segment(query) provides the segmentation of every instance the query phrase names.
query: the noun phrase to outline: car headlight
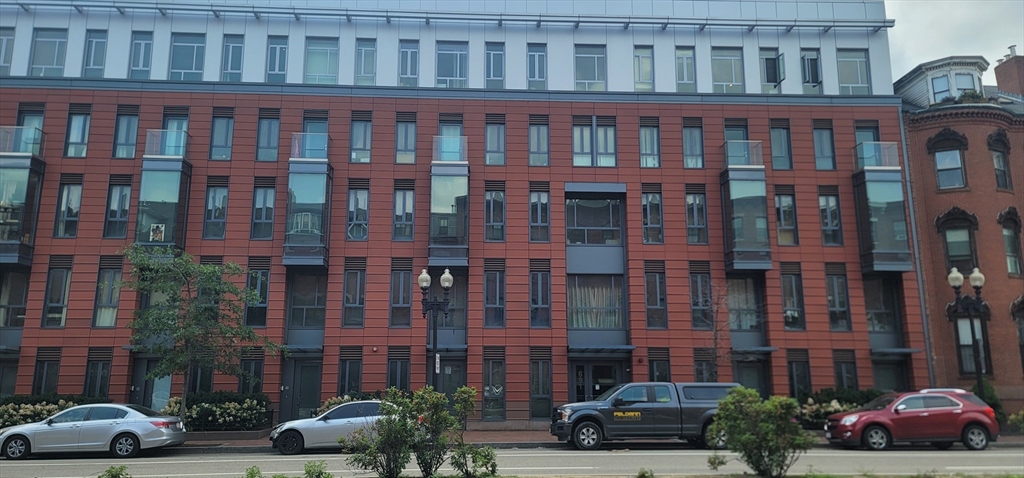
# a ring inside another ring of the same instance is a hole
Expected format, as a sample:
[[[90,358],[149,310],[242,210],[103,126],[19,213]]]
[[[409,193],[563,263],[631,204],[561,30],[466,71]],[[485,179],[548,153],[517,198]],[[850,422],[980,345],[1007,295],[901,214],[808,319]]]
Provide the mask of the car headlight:
[[[6,427],[4,428],[0,428],[0,436],[4,435],[7,431],[11,429],[13,427]]]
[[[853,424],[859,419],[859,415],[853,414],[855,415],[850,415],[843,418],[840,423],[841,425],[848,426]]]
[[[565,408],[560,412],[562,413],[561,420],[564,421],[568,421],[569,417],[572,413],[572,409],[570,408]]]

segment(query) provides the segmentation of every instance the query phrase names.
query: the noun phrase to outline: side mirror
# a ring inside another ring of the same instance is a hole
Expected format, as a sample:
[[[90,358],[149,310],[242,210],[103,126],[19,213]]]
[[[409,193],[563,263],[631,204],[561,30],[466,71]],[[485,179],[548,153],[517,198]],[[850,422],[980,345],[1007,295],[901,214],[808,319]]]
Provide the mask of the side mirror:
[[[52,426],[53,422],[53,419],[51,418],[49,418],[45,420],[45,424],[49,426]]]
[[[907,406],[904,404],[900,404],[902,405],[898,405],[894,410],[895,414],[899,414],[906,409],[907,409]]]
[[[625,402],[623,398],[619,397],[615,397],[612,402],[612,406],[619,407],[625,406]]]

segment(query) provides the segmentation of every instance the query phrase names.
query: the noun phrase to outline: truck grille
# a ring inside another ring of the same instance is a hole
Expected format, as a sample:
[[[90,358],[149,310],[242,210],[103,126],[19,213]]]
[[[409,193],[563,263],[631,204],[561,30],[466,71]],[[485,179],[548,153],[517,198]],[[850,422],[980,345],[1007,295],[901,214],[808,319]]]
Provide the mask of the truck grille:
[[[561,413],[558,409],[557,407],[556,407],[552,409],[551,420],[553,424],[561,419]]]

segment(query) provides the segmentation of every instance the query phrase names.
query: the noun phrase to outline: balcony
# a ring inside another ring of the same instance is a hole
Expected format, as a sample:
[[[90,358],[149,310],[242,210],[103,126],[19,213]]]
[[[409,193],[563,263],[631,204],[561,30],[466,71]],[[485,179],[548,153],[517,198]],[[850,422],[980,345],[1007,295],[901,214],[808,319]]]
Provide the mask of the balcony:
[[[327,133],[292,133],[291,145],[289,159],[294,160],[307,161],[311,160],[320,161],[326,161],[328,158],[328,152],[331,139]]]
[[[178,130],[147,130],[145,150],[143,159],[187,159],[187,148],[190,137],[186,131]]]
[[[465,136],[435,136],[433,139],[433,162],[464,162],[468,161],[467,154],[467,142]]]
[[[726,168],[741,167],[764,168],[764,161],[761,141],[731,140],[724,143],[722,147]]]
[[[45,136],[40,129],[30,127],[10,126],[0,126],[0,156],[13,156],[34,157],[38,159],[42,159],[43,147]]]
[[[857,172],[868,168],[876,169],[887,168],[899,168],[899,149],[897,143],[893,142],[862,142],[855,147],[853,151],[856,160]]]

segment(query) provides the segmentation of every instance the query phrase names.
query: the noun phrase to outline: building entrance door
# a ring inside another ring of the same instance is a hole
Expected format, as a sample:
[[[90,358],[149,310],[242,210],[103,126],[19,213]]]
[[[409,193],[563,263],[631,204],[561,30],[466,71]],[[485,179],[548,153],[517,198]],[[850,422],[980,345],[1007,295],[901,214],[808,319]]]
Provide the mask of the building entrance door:
[[[295,362],[295,372],[293,376],[291,403],[292,419],[311,418],[319,406],[321,390],[321,364],[317,362]]]
[[[577,402],[594,400],[606,391],[621,382],[623,375],[621,363],[599,362],[589,362],[587,363],[576,363],[572,364],[573,376],[573,386],[569,388],[572,392],[571,402]]]
[[[129,399],[129,403],[140,405],[158,411],[165,407],[170,397],[171,377],[167,376],[154,379],[147,379],[146,375],[156,367],[158,360],[149,358],[135,358],[133,365],[132,384]]]

